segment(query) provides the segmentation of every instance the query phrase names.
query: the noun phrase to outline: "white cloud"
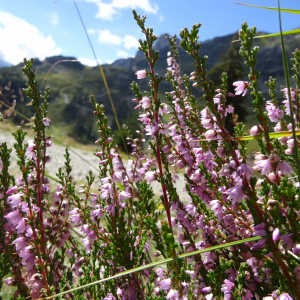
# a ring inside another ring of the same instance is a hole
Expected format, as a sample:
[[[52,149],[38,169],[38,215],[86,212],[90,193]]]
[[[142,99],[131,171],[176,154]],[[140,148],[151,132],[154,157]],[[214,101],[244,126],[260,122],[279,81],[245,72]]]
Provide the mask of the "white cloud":
[[[114,63],[113,62],[113,60],[108,59],[106,62],[108,64]]]
[[[122,42],[122,38],[118,36],[113,34],[108,30],[107,29],[105,30],[99,30],[98,42],[100,43],[111,44],[120,45]]]
[[[78,58],[78,59],[82,64],[87,66],[91,66],[93,67],[97,65],[97,64],[95,60],[95,59],[82,58]],[[100,63],[102,63],[98,58],[98,63],[102,64]]]
[[[96,30],[94,29],[88,29],[87,32],[88,34],[92,34],[96,33]]]
[[[105,29],[107,30],[99,30],[98,42],[100,43],[118,45],[119,47],[122,43],[125,48],[125,49],[129,49],[133,48],[137,49],[140,45],[137,39],[133,36],[129,35],[125,35],[124,39],[123,37],[122,39],[120,36],[112,34],[109,30]]]
[[[0,58],[13,64],[16,64],[22,61],[24,57],[28,58],[38,58],[42,60],[46,57],[61,54],[61,48],[57,47],[55,42],[50,35],[48,37],[44,37],[42,33],[34,26],[24,20],[6,12],[0,11],[0,32],[1,40],[6,42],[4,43],[0,43],[0,53],[2,53]]]
[[[134,37],[130,35],[126,35],[124,39],[124,47],[127,49],[135,48],[137,49],[140,45],[137,39]]]
[[[113,17],[118,13],[118,10],[123,9],[129,8],[134,9],[139,9],[144,11],[147,13],[151,13],[156,14],[158,10],[158,6],[156,4],[152,5],[149,0],[113,0],[109,3],[105,3],[101,2],[104,0],[86,0],[87,2],[91,2],[96,4],[98,7],[98,13],[96,14],[96,18],[99,18],[105,20],[113,21]]]
[[[165,21],[165,19],[162,14],[161,16],[160,14],[159,18],[159,22],[161,22]]]
[[[133,57],[130,55],[126,52],[122,50],[121,50],[117,52],[117,56],[120,58],[124,58]]]
[[[52,24],[55,25],[57,25],[59,20],[59,17],[57,13],[56,12],[52,12],[50,15],[50,19]]]

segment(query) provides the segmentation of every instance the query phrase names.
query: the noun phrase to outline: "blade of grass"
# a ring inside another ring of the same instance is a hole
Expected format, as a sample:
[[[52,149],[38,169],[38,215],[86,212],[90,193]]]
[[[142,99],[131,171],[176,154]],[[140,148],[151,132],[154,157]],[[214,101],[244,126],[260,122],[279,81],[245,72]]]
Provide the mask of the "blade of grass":
[[[264,139],[266,137],[263,135],[255,135],[253,136],[234,137],[232,137],[228,139],[235,140],[242,140],[247,141],[260,139]],[[273,132],[269,134],[269,137],[272,138],[278,138],[282,137],[291,136],[293,133],[290,131],[283,131],[279,132]],[[197,139],[192,141],[201,141],[201,142],[217,140],[222,140],[225,138],[218,138],[214,139]],[[295,135],[300,135],[300,130],[296,130],[295,133]]]
[[[232,1],[232,3],[238,4],[241,5],[253,7],[266,9],[276,11],[280,10],[279,9],[279,8],[268,7],[264,7],[253,5],[241,3],[235,2]],[[280,9],[283,12],[291,13],[296,14],[300,14],[300,10],[288,9]]]
[[[36,300],[41,300],[52,299],[63,295],[69,293],[82,289],[111,280],[124,276],[137,272],[150,268],[154,267],[159,265],[168,263],[178,259],[182,259],[199,254],[200,254],[230,247],[240,245],[238,244],[243,244],[247,242],[251,242],[256,241],[270,237],[272,235],[268,235],[264,236],[259,236],[232,242],[215,246],[208,248],[187,253],[180,255],[176,257],[169,258],[142,266],[129,270],[122,272],[110,277],[81,286],[62,292],[58,294],[43,298],[38,299]]]
[[[58,61],[51,66],[44,78],[42,82],[43,83],[46,79],[53,68],[54,66],[62,62],[80,62],[77,60],[62,60]]]
[[[266,38],[271,37],[279,36],[281,35],[280,31],[279,33],[269,34],[267,35],[255,36],[254,39],[262,38]],[[294,30],[293,30],[282,32],[283,35],[287,35],[300,33],[300,29],[296,29]],[[232,42],[232,43],[235,42],[241,41],[239,40],[235,40],[233,41]]]
[[[296,137],[296,133],[294,116],[294,112],[292,100],[291,95],[291,88],[289,74],[288,63],[286,55],[284,41],[282,31],[281,13],[280,4],[280,0],[278,0],[278,1],[279,23],[281,36],[282,56],[283,61],[284,69],[286,84],[288,91],[289,102],[290,108],[290,115],[291,119],[293,136],[294,142],[294,149],[293,147],[294,153],[294,159],[295,157],[298,173],[299,181],[300,183],[300,167],[298,153],[298,149]]]
[[[113,111],[116,122],[122,139],[126,153],[127,153],[129,159],[129,154],[127,149],[126,142],[123,135],[117,116],[113,102],[111,96],[110,91],[107,84],[106,78],[104,74],[103,69],[101,65],[98,60],[93,47],[90,39],[85,26],[84,22],[82,18],[78,7],[75,0],[73,0],[73,2],[75,6],[80,19],[84,30],[88,40],[89,44],[94,56],[97,65],[99,69],[109,98]]]

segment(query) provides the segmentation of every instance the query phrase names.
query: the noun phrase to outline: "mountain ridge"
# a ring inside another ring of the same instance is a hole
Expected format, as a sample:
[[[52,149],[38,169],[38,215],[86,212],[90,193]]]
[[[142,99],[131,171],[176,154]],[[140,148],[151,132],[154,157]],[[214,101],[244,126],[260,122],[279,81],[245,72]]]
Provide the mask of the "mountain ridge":
[[[57,126],[61,126],[66,132],[83,142],[89,142],[96,138],[96,131],[95,120],[89,116],[93,110],[89,99],[91,94],[95,95],[96,101],[104,105],[113,131],[117,128],[105,86],[97,67],[88,67],[79,62],[69,61],[75,59],[74,57],[54,56],[41,61],[35,58],[33,66],[36,70],[37,78],[42,89],[48,84],[51,90],[50,97],[49,116]],[[141,91],[149,90],[148,79],[137,80],[135,74],[137,70],[149,69],[147,59],[138,50],[135,57],[117,60],[111,64],[102,65],[120,123],[133,123],[138,114],[134,109],[134,104],[131,100],[135,97],[130,87],[131,81],[137,81],[140,86]],[[268,87],[263,83],[271,76],[277,78],[278,84],[277,92],[281,98],[280,85],[284,85],[284,73],[282,64],[280,36],[254,40],[254,46],[259,46],[257,69],[261,71],[259,85],[264,97],[268,97]],[[17,65],[0,69],[0,87],[4,87],[11,81],[11,90],[20,91],[14,95],[17,102],[16,109],[29,117],[33,114],[27,105],[28,99],[22,100],[21,89],[25,87],[26,79],[21,70],[23,63]],[[200,54],[208,56],[206,67],[207,71],[211,70],[228,50],[235,33],[218,37],[202,42]],[[166,60],[169,49],[168,42],[165,35],[161,35],[154,44],[154,49],[161,53],[155,67],[155,72],[160,76],[165,76],[167,66]],[[182,73],[189,74],[194,71],[193,60],[179,45],[179,60]],[[292,57],[292,53],[295,49],[300,47],[300,34],[284,36],[288,58]],[[170,86],[165,80],[161,83],[159,96],[163,101],[165,92],[172,90]],[[201,107],[205,104],[202,97],[202,90],[198,88],[192,88]],[[20,117],[14,116],[15,122],[21,122]],[[56,64],[54,64],[61,60],[70,60]],[[245,105],[250,106],[246,103],[251,100],[245,100]],[[246,77],[239,80],[247,80]]]

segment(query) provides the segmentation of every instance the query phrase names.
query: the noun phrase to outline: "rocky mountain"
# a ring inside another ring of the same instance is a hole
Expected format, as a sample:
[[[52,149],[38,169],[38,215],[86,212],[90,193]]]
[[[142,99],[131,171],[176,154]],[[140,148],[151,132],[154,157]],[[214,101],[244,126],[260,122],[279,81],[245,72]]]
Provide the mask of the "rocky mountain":
[[[49,84],[51,91],[49,113],[53,126],[59,127],[68,134],[83,142],[90,142],[96,138],[95,118],[92,117],[93,108],[89,100],[92,93],[98,102],[104,104],[113,130],[117,129],[113,117],[113,113],[105,87],[98,68],[84,66],[73,57],[56,56],[46,58],[44,61],[34,60],[34,66],[41,89]],[[134,58],[120,59],[110,65],[106,64],[103,68],[120,123],[136,124],[137,111],[133,110],[134,104],[131,100],[134,96],[130,86],[133,81],[137,81],[135,74],[136,70],[148,69],[147,60],[139,50]],[[282,63],[280,37],[274,37],[263,39],[256,39],[254,45],[259,47],[257,68],[261,73],[259,86],[267,98],[268,89],[263,83],[271,76],[277,78],[279,95],[280,85],[284,84],[284,73]],[[16,109],[29,117],[32,113],[30,106],[26,106],[27,99],[22,96],[21,89],[25,87],[26,79],[22,73],[21,68],[23,64],[0,69],[0,87],[6,87],[10,81],[10,89],[11,101],[16,98],[17,104]],[[231,34],[202,42],[201,55],[208,55],[207,66],[208,71],[217,64],[230,47],[234,34]],[[156,42],[154,48],[160,52],[160,57],[154,70],[161,76],[165,76],[167,65],[166,60],[169,47],[167,38],[163,34]],[[194,70],[193,60],[179,45],[179,60],[182,72],[188,74]],[[300,46],[300,34],[285,36],[285,44],[288,57],[292,58],[292,52]],[[161,85],[160,96],[162,100],[165,92],[171,90],[167,82],[163,81]],[[147,80],[139,80],[141,91],[149,90]],[[201,88],[194,90],[201,107],[205,104],[201,98]],[[20,116],[15,116],[15,122],[21,122]],[[248,78],[240,78],[245,81]]]

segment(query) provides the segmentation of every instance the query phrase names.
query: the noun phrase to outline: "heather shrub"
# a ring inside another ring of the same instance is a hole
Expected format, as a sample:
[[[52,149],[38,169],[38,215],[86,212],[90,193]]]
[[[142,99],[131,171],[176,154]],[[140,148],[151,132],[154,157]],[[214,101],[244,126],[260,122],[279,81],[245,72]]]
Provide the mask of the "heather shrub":
[[[47,114],[49,87],[43,93],[39,92],[31,60],[25,60],[23,71],[29,79],[24,93],[33,101],[35,139],[30,143],[23,143],[26,133],[19,127],[13,134],[16,140],[15,147],[22,176],[15,178],[8,173],[11,149],[3,142],[0,147],[0,244],[1,254],[0,285],[15,286],[14,299],[51,299],[55,297],[62,299],[204,299],[300,299],[300,262],[299,137],[300,108],[299,91],[299,70],[300,52],[295,49],[293,63],[295,87],[281,89],[286,99],[279,104],[275,92],[276,80],[272,78],[266,83],[269,88],[269,101],[264,99],[258,89],[259,72],[256,67],[258,47],[251,48],[256,28],[249,29],[245,22],[239,33],[241,44],[240,53],[249,69],[249,81],[235,81],[235,94],[227,92],[227,73],[222,73],[221,86],[218,90],[206,75],[205,67],[208,57],[201,55],[201,44],[197,42],[200,24],[180,31],[181,45],[194,60],[195,70],[190,76],[181,74],[175,37],[169,37],[171,54],[167,59],[168,68],[165,78],[173,87],[163,100],[157,97],[162,78],[155,74],[155,65],[159,54],[152,47],[157,37],[145,25],[145,16],[141,17],[134,12],[134,16],[145,37],[140,46],[149,63],[149,69],[137,71],[137,79],[149,78],[150,91],[141,92],[137,83],[133,82],[132,87],[139,112],[140,130],[134,140],[126,125],[127,142],[132,148],[131,159],[123,161],[110,130],[103,106],[91,99],[94,106],[99,136],[95,155],[99,158],[99,174],[89,172],[84,185],[77,187],[73,181],[68,149],[65,154],[65,168],[60,168],[54,179],[46,173],[48,161],[47,148],[52,146],[52,136],[47,136],[45,128],[50,124]],[[257,124],[246,135],[244,124],[233,121],[235,134],[231,136],[225,127],[225,121],[234,115],[234,107],[226,103],[226,98],[248,93],[252,95]],[[204,91],[205,108],[199,112],[191,88],[191,83]],[[246,155],[248,142],[258,143],[260,149],[252,162]],[[176,181],[183,172],[187,200],[180,199]],[[151,186],[154,181],[161,183],[161,194],[156,197]],[[90,190],[97,175],[102,182],[96,193]],[[56,190],[50,192],[49,181],[55,179],[58,184]]]

